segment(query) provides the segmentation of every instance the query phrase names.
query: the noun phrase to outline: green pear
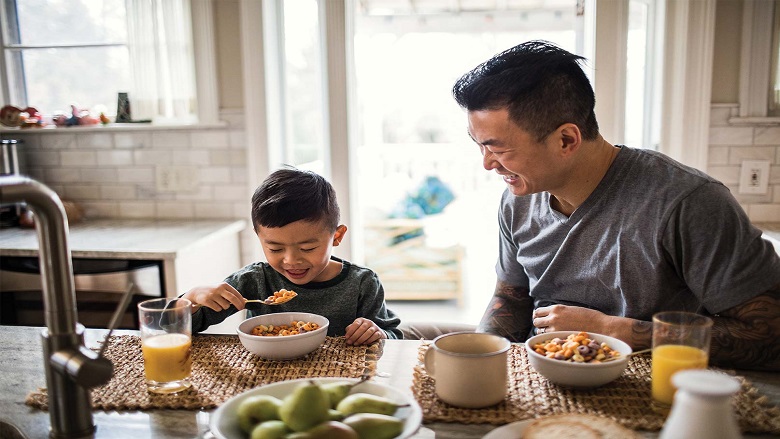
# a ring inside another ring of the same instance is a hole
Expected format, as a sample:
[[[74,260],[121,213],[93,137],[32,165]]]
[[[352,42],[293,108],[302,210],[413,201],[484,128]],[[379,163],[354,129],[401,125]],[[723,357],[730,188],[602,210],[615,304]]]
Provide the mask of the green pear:
[[[342,413],[334,409],[329,409],[329,420],[336,421],[340,421],[344,419],[345,415]]]
[[[408,406],[408,404],[404,405],[400,405],[389,399],[381,396],[365,393],[354,393],[347,396],[337,405],[336,410],[347,416],[357,413],[374,413],[388,415],[393,415],[399,407]]]
[[[343,422],[357,432],[360,439],[388,439],[395,438],[403,432],[404,422],[400,419],[392,416],[374,413],[357,413],[346,418]]]
[[[347,425],[337,421],[326,421],[304,432],[293,433],[284,439],[360,439],[357,432]]]
[[[288,427],[280,420],[270,420],[257,424],[251,431],[250,439],[280,439],[285,437],[290,431]]]
[[[279,411],[282,401],[278,398],[268,395],[254,395],[248,397],[241,401],[237,410],[237,415],[240,427],[247,433],[251,433],[255,425],[268,420],[276,420],[280,419],[279,415]]]
[[[352,388],[360,384],[369,379],[369,376],[364,376],[358,381],[339,381],[323,383],[321,386],[328,395],[330,400],[331,408],[335,409],[339,402],[348,395]]]
[[[327,395],[315,381],[311,380],[297,386],[292,393],[288,395],[283,399],[279,411],[280,419],[292,430],[298,432],[305,431],[323,422],[329,420],[329,415],[330,403]]]

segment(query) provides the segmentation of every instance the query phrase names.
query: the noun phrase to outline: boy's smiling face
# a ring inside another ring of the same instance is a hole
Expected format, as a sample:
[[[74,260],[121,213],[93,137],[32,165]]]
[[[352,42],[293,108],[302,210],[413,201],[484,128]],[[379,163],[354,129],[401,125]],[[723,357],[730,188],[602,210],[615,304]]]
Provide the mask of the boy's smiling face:
[[[274,269],[296,285],[302,285],[311,282],[320,282],[329,280],[335,277],[341,271],[341,264],[330,260],[332,248],[339,245],[347,229],[345,225],[339,225],[335,232],[331,232],[320,222],[313,222],[300,220],[281,227],[271,227],[257,226],[257,234],[263,251],[269,264]]]

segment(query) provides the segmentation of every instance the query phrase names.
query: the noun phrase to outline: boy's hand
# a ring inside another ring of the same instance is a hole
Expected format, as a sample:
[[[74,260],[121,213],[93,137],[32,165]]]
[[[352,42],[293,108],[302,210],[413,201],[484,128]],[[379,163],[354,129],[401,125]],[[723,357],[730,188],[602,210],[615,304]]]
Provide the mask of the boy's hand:
[[[346,341],[348,345],[362,345],[372,343],[378,340],[387,338],[385,332],[372,321],[364,318],[357,318],[354,322],[346,327]]]
[[[224,282],[217,285],[195,287],[185,293],[182,297],[191,301],[196,309],[201,306],[205,306],[213,310],[218,312],[229,308],[231,304],[239,310],[244,309],[246,299],[234,288],[230,285]]]

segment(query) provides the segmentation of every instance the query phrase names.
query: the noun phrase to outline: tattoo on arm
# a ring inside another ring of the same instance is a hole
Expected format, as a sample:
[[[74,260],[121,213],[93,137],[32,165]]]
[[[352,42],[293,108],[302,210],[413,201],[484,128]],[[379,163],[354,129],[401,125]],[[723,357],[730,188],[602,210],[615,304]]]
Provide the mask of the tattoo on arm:
[[[630,339],[626,341],[636,350],[650,348],[652,345],[652,332],[653,326],[652,322],[639,320],[635,320],[631,327]]]
[[[503,336],[513,342],[520,342],[525,341],[532,327],[533,300],[530,296],[528,289],[497,282],[495,291],[482,318],[478,327],[480,331],[492,333]]]
[[[712,332],[711,355],[710,359],[713,364],[723,367],[776,371],[780,370],[780,315],[780,283],[766,292],[740,305],[734,307],[713,317],[714,324]]]

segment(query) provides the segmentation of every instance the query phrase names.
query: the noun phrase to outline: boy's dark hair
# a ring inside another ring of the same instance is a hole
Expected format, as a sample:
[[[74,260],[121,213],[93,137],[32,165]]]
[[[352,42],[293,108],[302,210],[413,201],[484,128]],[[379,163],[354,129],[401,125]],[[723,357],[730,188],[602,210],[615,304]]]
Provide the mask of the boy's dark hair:
[[[575,123],[586,140],[595,140],[598,135],[598,124],[594,113],[595,99],[593,89],[580,65],[584,58],[570,53],[548,42],[536,40],[523,43],[497,54],[461,77],[454,85],[452,93],[459,106],[469,111],[508,109],[511,120],[540,141],[564,123]]]
[[[255,233],[260,226],[272,228],[281,227],[296,221],[303,220],[311,222],[321,222],[328,230],[335,231],[338,226],[340,218],[340,211],[337,201],[335,191],[330,183],[323,177],[313,172],[288,167],[276,171],[269,175],[255,191],[252,198],[251,207],[251,214],[253,226]]]

